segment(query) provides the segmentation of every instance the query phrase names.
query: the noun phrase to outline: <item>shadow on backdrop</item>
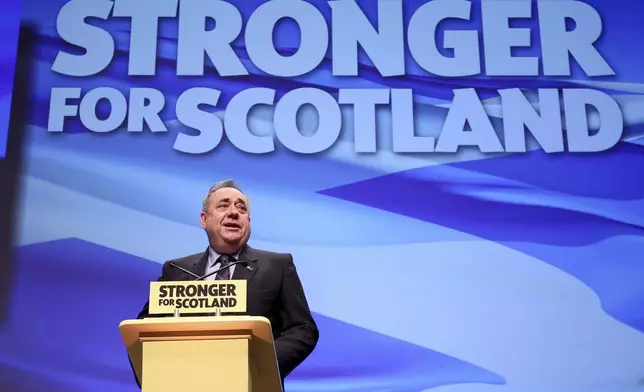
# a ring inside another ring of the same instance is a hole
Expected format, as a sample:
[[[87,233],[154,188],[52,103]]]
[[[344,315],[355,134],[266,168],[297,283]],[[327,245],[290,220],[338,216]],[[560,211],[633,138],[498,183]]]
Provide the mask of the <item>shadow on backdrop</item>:
[[[31,72],[31,62],[35,38],[35,30],[28,26],[22,26],[20,30],[18,48],[15,71],[13,93],[9,126],[6,158],[0,161],[0,322],[5,320],[11,289],[13,228],[18,198],[19,176],[22,160],[22,150],[29,105],[29,79]]]

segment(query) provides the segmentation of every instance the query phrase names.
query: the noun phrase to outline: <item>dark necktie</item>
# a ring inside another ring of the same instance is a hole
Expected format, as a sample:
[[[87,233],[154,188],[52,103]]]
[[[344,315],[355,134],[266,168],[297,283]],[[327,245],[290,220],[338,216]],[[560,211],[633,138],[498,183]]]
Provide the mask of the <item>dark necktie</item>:
[[[219,264],[220,262],[220,267],[218,268],[223,268],[234,262],[236,260],[232,257],[224,254],[225,255],[221,255],[218,259]],[[216,280],[230,280],[230,268],[227,268],[217,273],[216,278]]]

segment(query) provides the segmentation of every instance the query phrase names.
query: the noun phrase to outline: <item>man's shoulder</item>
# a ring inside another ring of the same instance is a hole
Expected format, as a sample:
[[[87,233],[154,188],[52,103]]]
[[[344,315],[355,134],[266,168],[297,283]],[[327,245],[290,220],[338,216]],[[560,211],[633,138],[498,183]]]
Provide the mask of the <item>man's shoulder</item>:
[[[260,249],[248,246],[248,252],[247,254],[258,261],[275,262],[287,262],[292,261],[292,255],[289,253],[279,252]]]

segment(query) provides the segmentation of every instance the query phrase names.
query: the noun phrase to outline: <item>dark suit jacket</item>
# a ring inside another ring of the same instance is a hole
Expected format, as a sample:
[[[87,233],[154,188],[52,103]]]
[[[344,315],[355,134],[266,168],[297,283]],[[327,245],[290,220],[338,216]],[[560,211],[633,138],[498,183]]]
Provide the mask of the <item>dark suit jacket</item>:
[[[319,333],[315,322],[312,316],[299,278],[291,254],[275,253],[252,248],[247,245],[240,251],[239,260],[247,261],[252,270],[239,263],[235,267],[232,279],[247,279],[247,310],[246,315],[267,317],[271,323],[280,373],[282,380],[298,366],[314,349],[318,341]],[[205,252],[191,255],[174,260],[169,260],[164,263],[159,281],[195,280],[192,276],[168,264],[172,262],[200,276],[204,276],[208,259],[208,248]],[[152,317],[148,312],[148,303],[146,303],[137,318]]]

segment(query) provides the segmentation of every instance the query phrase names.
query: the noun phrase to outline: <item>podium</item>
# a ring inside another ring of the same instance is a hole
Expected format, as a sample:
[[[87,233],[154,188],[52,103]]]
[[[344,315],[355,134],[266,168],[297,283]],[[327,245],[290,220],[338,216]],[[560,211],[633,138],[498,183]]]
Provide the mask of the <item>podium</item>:
[[[283,392],[275,351],[270,322],[265,317],[245,316],[209,316],[187,317],[183,316],[126,320],[120,323],[119,329],[135,373],[143,392]]]

